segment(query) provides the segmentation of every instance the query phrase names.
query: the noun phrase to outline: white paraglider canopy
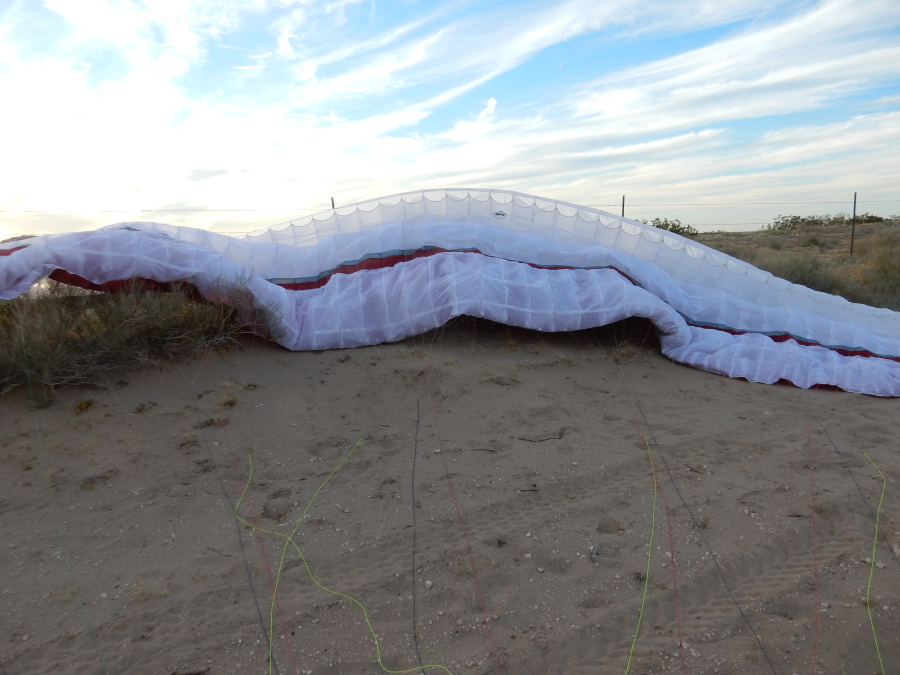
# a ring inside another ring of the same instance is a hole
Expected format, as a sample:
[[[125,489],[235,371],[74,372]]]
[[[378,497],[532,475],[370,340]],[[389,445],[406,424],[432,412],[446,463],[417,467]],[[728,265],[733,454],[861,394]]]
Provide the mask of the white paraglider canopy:
[[[711,372],[768,383],[786,380],[800,387],[831,385],[850,391],[887,396],[900,395],[900,313],[857,304],[793,284],[681,236],[599,210],[508,191],[455,189],[411,192],[328,211],[236,238],[197,229],[152,223],[123,223],[88,232],[46,236],[0,245],[0,298],[12,299],[49,274],[93,288],[136,277],[159,282],[185,281],[211,301],[228,301],[226,289],[240,288],[251,311],[265,309],[271,332],[283,346],[294,350],[344,348],[398,340],[436,327],[463,314],[542,331],[569,331],[604,325],[629,317],[645,317],[656,325],[664,355]]]

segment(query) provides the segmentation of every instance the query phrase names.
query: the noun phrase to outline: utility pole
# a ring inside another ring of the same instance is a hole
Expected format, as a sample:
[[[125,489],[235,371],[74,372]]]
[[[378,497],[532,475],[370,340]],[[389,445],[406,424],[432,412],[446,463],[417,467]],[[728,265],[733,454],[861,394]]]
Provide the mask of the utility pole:
[[[852,221],[851,230],[850,257],[852,257],[854,248],[855,228],[856,209],[857,201],[857,194],[858,193],[854,192]]]
[[[335,198],[331,197],[331,202],[332,210],[335,210],[335,206],[334,199]]]
[[[625,197],[623,194],[622,199],[622,208],[621,213],[622,217],[624,217],[625,209]]]

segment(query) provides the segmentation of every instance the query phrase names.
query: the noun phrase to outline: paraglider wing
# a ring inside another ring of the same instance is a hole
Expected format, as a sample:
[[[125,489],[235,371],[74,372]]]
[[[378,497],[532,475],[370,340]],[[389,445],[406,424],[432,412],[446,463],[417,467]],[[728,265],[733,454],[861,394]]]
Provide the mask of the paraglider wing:
[[[463,314],[541,331],[569,331],[604,325],[628,317],[645,317],[654,323],[666,356],[711,372],[768,383],[786,380],[801,388],[822,385],[883,396],[900,396],[900,314],[853,303],[790,283],[684,237],[594,209],[507,191],[441,190],[406,193],[334,210],[236,238],[197,229],[150,223],[115,224],[92,232],[52,235],[0,245],[0,298],[13,298],[52,273],[94,287],[136,277],[159,283],[187,282],[209,301],[235,303],[247,317],[265,308],[270,334],[291,350],[344,348],[393,341],[429,330]]]

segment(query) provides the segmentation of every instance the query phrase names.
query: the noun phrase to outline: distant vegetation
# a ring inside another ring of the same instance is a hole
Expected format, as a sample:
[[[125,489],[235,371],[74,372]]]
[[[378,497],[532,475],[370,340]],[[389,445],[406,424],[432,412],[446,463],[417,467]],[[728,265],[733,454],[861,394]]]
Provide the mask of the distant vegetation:
[[[829,214],[818,216],[800,216],[794,215],[784,216],[780,215],[764,228],[768,231],[780,231],[780,232],[851,224],[853,219],[849,214],[839,213],[833,216]],[[885,222],[885,218],[867,213],[856,215],[855,222],[859,224]]]
[[[648,224],[659,229],[669,231],[684,236],[692,237],[698,235],[698,230],[689,225],[684,225],[677,219],[670,220],[666,218],[655,218],[648,222],[645,218],[642,222]]]
[[[818,216],[779,216],[759,232],[705,233],[697,237],[702,243],[790,281],[819,291],[840,295],[851,301],[900,311],[900,216],[884,218],[866,213],[857,216],[854,255],[850,257],[850,217],[845,214]]]

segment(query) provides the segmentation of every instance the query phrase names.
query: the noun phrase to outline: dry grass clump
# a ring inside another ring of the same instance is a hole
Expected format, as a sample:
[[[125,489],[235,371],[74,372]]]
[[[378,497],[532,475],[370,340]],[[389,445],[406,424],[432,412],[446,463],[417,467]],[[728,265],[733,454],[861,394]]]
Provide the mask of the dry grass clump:
[[[860,261],[856,266],[847,266],[846,283],[853,286],[850,292],[859,302],[900,310],[900,230],[888,230],[879,233],[861,242],[859,247]]]
[[[176,288],[171,292],[146,291],[136,283],[115,294],[93,292],[47,281],[24,295],[10,301],[0,301],[0,393],[18,385],[27,386],[36,403],[49,403],[54,389],[61,386],[106,385],[113,374],[190,355],[206,348],[236,345],[236,337],[243,329],[231,307],[198,302],[192,299],[187,288]]]
[[[821,257],[812,252],[803,252],[797,253],[770,247],[748,246],[735,246],[733,247],[721,247],[723,252],[749,263],[776,276],[821,292],[835,293],[839,285],[838,277],[834,272],[831,265]]]
[[[774,238],[769,233],[718,242],[711,239],[704,242],[723,252],[792,282],[815,290],[842,296],[851,301],[900,311],[900,228],[887,222],[883,228],[869,235],[858,238],[853,257],[848,254],[849,237],[843,231],[839,236],[823,227],[820,234],[798,234],[787,232],[784,239]]]

